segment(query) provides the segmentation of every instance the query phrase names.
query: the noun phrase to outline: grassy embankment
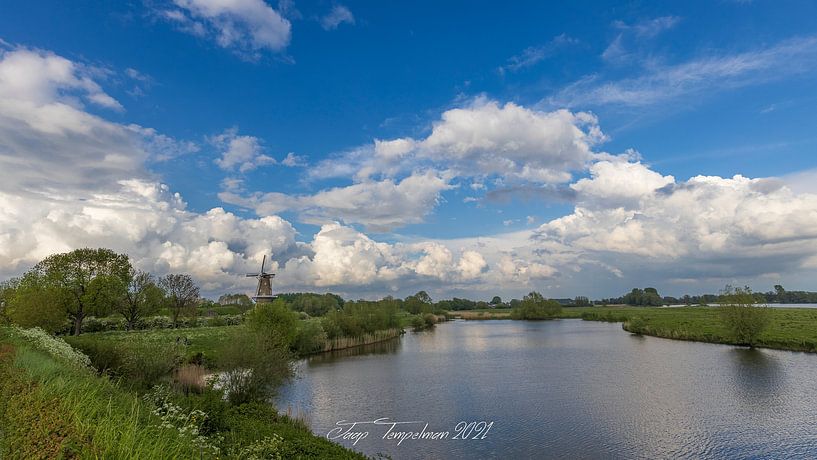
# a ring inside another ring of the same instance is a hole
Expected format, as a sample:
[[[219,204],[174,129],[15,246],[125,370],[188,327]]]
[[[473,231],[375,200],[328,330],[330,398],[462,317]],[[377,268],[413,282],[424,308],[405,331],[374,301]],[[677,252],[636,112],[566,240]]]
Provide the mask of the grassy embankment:
[[[72,351],[60,354],[55,339],[44,339],[40,343],[21,337],[8,328],[0,327],[0,458],[123,458],[155,459],[174,458],[249,458],[255,452],[273,450],[281,458],[366,458],[312,434],[302,423],[276,413],[273,407],[263,403],[233,407],[205,395],[191,395],[182,413],[197,409],[206,409],[206,423],[198,419],[197,432],[183,431],[180,427],[193,425],[194,420],[188,417],[180,422],[125,383],[121,384],[97,373],[71,356]],[[214,350],[225,335],[202,331],[195,342],[202,351]],[[152,340],[162,340],[161,335],[153,334]]]
[[[624,330],[664,338],[736,345],[734,338],[723,324],[717,307],[690,307],[668,308],[611,306],[609,307],[565,307],[562,311],[559,318],[579,318],[593,321],[622,322]],[[756,346],[766,348],[810,352],[817,352],[817,309],[791,308],[770,308],[771,322],[758,339]],[[471,311],[450,312],[452,316],[464,319],[510,319],[510,310],[475,310]]]

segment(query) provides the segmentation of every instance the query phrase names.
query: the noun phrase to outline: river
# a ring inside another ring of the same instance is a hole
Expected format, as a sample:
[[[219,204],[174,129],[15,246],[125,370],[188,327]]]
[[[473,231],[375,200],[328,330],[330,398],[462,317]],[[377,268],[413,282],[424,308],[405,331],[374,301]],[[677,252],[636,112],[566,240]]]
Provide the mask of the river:
[[[283,389],[277,401],[279,409],[289,407],[305,412],[312,430],[319,435],[346,433],[349,439],[337,441],[371,456],[382,452],[397,460],[421,458],[771,458],[817,458],[817,355],[773,350],[752,350],[735,347],[637,336],[622,331],[621,324],[567,320],[537,322],[501,321],[455,321],[438,325],[435,330],[408,334],[400,339],[355,350],[317,356],[299,363],[299,377]],[[383,435],[414,432],[439,434],[448,431],[446,439],[383,439]],[[390,426],[386,423],[338,427],[337,422],[370,422],[381,418],[403,422],[423,422]],[[453,439],[468,422],[485,422],[469,432],[468,439]]]

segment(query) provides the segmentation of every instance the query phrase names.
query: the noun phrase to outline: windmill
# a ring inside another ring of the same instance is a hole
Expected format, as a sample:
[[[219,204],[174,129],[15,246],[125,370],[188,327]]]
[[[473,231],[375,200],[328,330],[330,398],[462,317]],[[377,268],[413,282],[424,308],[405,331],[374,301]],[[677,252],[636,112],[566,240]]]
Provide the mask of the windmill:
[[[254,277],[258,279],[258,282],[255,294],[252,298],[256,303],[271,302],[276,296],[272,294],[271,279],[276,275],[273,273],[268,273],[264,271],[266,259],[266,255],[264,255],[262,262],[260,273],[252,273],[246,274],[246,277]]]

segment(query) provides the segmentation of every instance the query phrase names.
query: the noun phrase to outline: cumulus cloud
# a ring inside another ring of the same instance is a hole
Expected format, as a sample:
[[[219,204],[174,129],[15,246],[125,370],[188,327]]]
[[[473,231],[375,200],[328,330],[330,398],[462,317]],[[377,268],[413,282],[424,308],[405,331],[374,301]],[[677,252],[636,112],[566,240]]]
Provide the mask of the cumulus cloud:
[[[268,155],[262,153],[263,151],[260,140],[256,137],[244,135],[238,135],[238,128],[232,128],[219,135],[211,137],[209,140],[212,144],[221,150],[221,156],[214,162],[222,169],[228,171],[233,171],[237,170],[243,173],[253,170],[260,166],[276,164],[276,160]]]
[[[441,192],[450,188],[447,178],[429,171],[425,173],[417,173],[398,181],[387,179],[380,181],[367,181],[343,187],[337,187],[323,190],[311,195],[290,195],[276,192],[258,193],[246,197],[226,190],[218,195],[223,201],[252,209],[259,215],[270,215],[289,210],[298,212],[301,220],[308,223],[321,224],[337,220],[364,225],[368,230],[385,231],[410,224],[422,222],[424,216],[434,208]]]
[[[351,24],[355,24],[355,19],[353,14],[346,6],[340,5],[335,5],[325,16],[321,18],[321,26],[326,30],[334,30],[341,24],[346,23]]]
[[[180,30],[199,37],[212,37],[219,46],[233,50],[247,57],[258,57],[261,50],[269,50],[275,52],[282,51],[289,44],[291,33],[291,23],[263,0],[173,0],[174,7],[160,11],[161,16],[178,26]]]
[[[279,217],[269,216],[257,219],[242,219],[217,207],[203,214],[188,211],[182,198],[157,181],[143,165],[153,155],[148,149],[156,142],[166,145],[176,142],[149,128],[113,123],[86,111],[81,101],[96,103],[103,98],[88,96],[105,94],[80,65],[45,51],[18,49],[0,55],[0,268],[0,274],[6,276],[19,273],[49,254],[85,246],[104,246],[130,254],[137,266],[158,272],[181,271],[193,274],[206,290],[242,285],[247,282],[236,274],[255,266],[260,256],[271,251],[281,258],[299,254],[293,226]]]
[[[439,120],[433,124],[430,135],[423,139],[402,138],[390,140],[377,139],[372,147],[356,149],[318,164],[312,176],[321,177],[350,173],[360,180],[379,174],[390,176],[422,166],[448,170],[457,176],[472,177],[498,176],[510,180],[527,181],[539,183],[557,183],[570,181],[572,171],[582,170],[595,157],[592,147],[605,139],[595,116],[589,113],[563,110],[544,112],[529,109],[510,102],[502,105],[495,101],[480,97],[463,107],[445,111]]]
[[[729,178],[698,176],[679,183],[671,176],[663,176],[638,163],[619,163],[601,162],[593,166],[591,178],[581,180],[572,186],[578,193],[574,213],[543,224],[533,238],[538,242],[613,266],[619,265],[623,271],[635,256],[654,270],[672,271],[680,266],[691,277],[728,278],[735,275],[754,276],[796,270],[817,253],[817,194],[796,193],[778,181],[747,178],[739,175]]]

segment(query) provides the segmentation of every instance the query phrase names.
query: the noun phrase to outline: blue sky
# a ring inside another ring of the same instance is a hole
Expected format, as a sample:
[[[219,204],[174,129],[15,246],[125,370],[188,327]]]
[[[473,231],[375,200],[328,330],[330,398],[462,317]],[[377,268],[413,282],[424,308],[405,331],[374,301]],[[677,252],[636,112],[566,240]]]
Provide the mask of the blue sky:
[[[248,288],[237,276],[265,252],[273,252],[282,289],[331,290],[368,297],[427,288],[438,296],[490,297],[494,292],[517,296],[535,288],[553,296],[613,296],[637,285],[655,284],[669,294],[715,290],[727,283],[748,283],[764,291],[777,282],[807,289],[817,267],[817,240],[808,225],[817,221],[813,180],[817,166],[817,3],[803,1],[631,2],[519,2],[508,8],[485,2],[265,2],[261,0],[127,1],[123,2],[9,2],[0,7],[5,93],[13,100],[1,114],[10,133],[0,145],[4,168],[6,216],[0,215],[0,254],[11,276],[49,252],[104,241],[153,271],[191,271],[211,293]],[[43,140],[54,131],[38,123],[53,106],[65,107],[89,128]],[[48,158],[67,161],[63,175],[37,172]],[[51,225],[55,234],[27,241],[24,233]],[[39,211],[21,223],[13,206]],[[104,143],[97,134],[101,128],[119,131]],[[222,228],[212,223],[212,208],[221,210]],[[102,151],[127,146],[120,159]],[[61,222],[55,209],[65,210],[75,221]],[[87,141],[99,147],[95,157],[87,152]]]

